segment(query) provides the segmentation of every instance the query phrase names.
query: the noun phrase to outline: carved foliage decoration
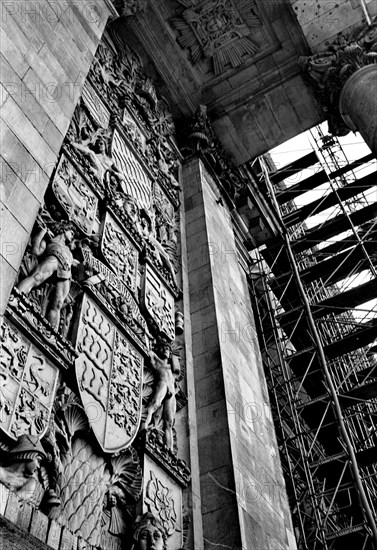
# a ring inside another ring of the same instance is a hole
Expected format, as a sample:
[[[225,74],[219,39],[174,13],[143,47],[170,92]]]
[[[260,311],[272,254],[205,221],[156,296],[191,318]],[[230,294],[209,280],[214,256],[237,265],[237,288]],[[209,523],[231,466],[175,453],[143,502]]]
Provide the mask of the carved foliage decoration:
[[[104,458],[95,454],[91,445],[81,437],[74,439],[70,452],[63,457],[62,470],[60,482],[61,490],[59,494],[62,504],[58,512],[59,520],[69,527],[72,532],[81,536],[92,545],[99,545],[102,533],[101,522],[103,511],[103,499],[110,482],[110,473],[106,467],[106,462]]]
[[[0,429],[15,440],[22,434],[28,434],[41,437],[47,430],[55,395],[58,377],[58,369],[51,364],[33,345],[5,321],[1,327],[0,340],[1,359],[0,366]]]
[[[154,329],[154,331],[173,341],[175,337],[174,306],[174,299],[172,295],[150,266],[146,263],[142,284],[142,305],[147,316]]]
[[[104,257],[108,264],[117,276],[126,283],[132,292],[136,292],[138,263],[138,252],[131,242],[115,221],[110,214],[107,213],[105,219],[101,244],[101,250]]]
[[[136,436],[141,416],[141,398],[143,362],[143,357],[136,349],[115,327],[88,296],[84,296],[78,334],[77,348],[80,354],[76,364],[76,372],[81,398],[95,437],[105,452],[117,452],[128,447]]]
[[[94,227],[98,200],[96,196],[64,154],[62,155],[55,177],[52,183],[52,188],[56,197],[68,216],[81,230],[85,235],[91,235]]]
[[[179,17],[171,18],[171,24],[179,33],[178,41],[182,48],[190,48],[191,62],[195,64],[203,57],[213,59],[213,69],[216,75],[222,74],[229,66],[234,68],[243,64],[246,56],[255,55],[259,50],[259,45],[253,38],[253,28],[260,28],[262,24],[254,1],[250,0],[179,0],[183,8]]]

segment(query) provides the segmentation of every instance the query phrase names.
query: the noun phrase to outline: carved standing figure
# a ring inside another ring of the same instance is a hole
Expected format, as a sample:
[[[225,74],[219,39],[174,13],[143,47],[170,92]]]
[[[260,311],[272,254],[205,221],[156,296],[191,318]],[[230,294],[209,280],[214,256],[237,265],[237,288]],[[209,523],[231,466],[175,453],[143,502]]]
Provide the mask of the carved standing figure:
[[[159,520],[151,513],[146,513],[137,519],[133,527],[133,545],[131,550],[167,550],[166,538],[166,534]]]
[[[46,454],[39,441],[38,437],[29,435],[21,435],[16,444],[5,456],[0,458],[0,482],[7,487],[10,491],[15,492],[18,496],[24,500],[28,500],[32,497],[37,485],[36,472],[40,468],[42,460],[47,458]]]
[[[168,253],[165,249],[163,245],[159,242],[153,234],[151,221],[147,214],[143,210],[140,213],[140,231],[145,240],[152,246],[153,252],[157,260],[164,264],[167,269],[171,275],[173,281],[175,285],[177,285],[176,274]]]
[[[75,142],[71,142],[71,144],[74,148],[83,153],[90,163],[90,172],[102,182],[106,173],[108,171],[121,183],[124,179],[122,171],[116,164],[112,156],[107,154],[106,149],[106,144],[105,139],[101,136],[99,136],[96,141],[94,146],[90,147],[90,140],[86,140],[81,143]]]
[[[172,431],[175,419],[176,409],[176,392],[177,394],[176,380],[180,374],[180,367],[179,358],[171,353],[171,345],[165,338],[161,337],[155,347],[156,351],[149,351],[149,366],[153,369],[156,381],[156,387],[153,395],[147,408],[147,417],[141,429],[147,429],[152,419],[153,414],[163,405],[163,416],[165,436],[165,444],[171,450],[173,446],[173,433]]]
[[[72,223],[63,222],[56,225],[56,236],[51,236],[48,234],[47,227],[41,227],[34,238],[32,244],[32,253],[37,256],[41,256],[41,260],[28,277],[23,280],[16,286],[21,293],[28,294],[56,273],[56,278],[55,290],[46,315],[47,319],[56,330],[59,326],[61,310],[70,290],[71,272],[72,265],[79,265],[78,261],[74,259],[71,251],[74,247],[75,230]]]

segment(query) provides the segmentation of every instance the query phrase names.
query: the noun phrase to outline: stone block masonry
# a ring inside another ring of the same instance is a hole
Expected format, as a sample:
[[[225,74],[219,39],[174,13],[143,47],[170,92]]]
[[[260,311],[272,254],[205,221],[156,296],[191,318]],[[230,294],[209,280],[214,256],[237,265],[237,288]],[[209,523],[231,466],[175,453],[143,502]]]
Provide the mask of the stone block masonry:
[[[3,313],[37,214],[66,132],[82,90],[91,63],[109,17],[116,14],[110,0],[98,0],[94,2],[54,2],[47,0],[5,1],[0,3],[0,33],[2,47],[1,68],[2,81],[0,90],[1,118],[0,122],[1,140],[1,242],[0,259],[1,265],[0,316]]]

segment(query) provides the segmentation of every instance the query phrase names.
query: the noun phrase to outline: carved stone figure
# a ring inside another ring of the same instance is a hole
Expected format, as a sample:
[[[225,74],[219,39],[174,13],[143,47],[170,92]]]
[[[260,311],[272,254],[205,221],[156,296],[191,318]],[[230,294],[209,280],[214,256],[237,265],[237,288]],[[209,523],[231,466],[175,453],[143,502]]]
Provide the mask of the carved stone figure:
[[[177,180],[174,176],[172,172],[174,168],[175,162],[172,160],[165,159],[165,157],[162,151],[162,146],[160,142],[157,142],[157,149],[158,165],[159,169],[163,172],[169,181],[169,182],[173,189],[181,189],[179,184]]]
[[[156,382],[156,387],[147,408],[147,417],[141,429],[147,429],[152,419],[153,414],[163,405],[163,414],[165,437],[165,444],[171,450],[173,446],[173,427],[175,419],[176,409],[176,398],[177,388],[176,381],[180,374],[180,365],[178,357],[171,353],[171,345],[166,338],[160,338],[155,347],[156,351],[149,351],[149,362],[148,366],[153,370]]]
[[[149,243],[151,245],[153,253],[157,260],[159,262],[163,263],[169,272],[175,285],[177,285],[176,276],[174,268],[172,264],[168,253],[163,246],[155,237],[152,230],[152,223],[149,217],[145,211],[141,211],[140,216],[140,230],[142,235],[148,244]]]
[[[157,518],[152,513],[146,513],[137,519],[133,527],[133,545],[131,550],[167,550],[166,537],[165,531]]]
[[[79,265],[78,261],[74,259],[71,251],[74,247],[75,229],[72,223],[67,222],[63,222],[56,225],[55,229],[56,235],[51,237],[40,218],[37,222],[40,228],[33,240],[32,245],[32,253],[37,256],[41,256],[41,259],[30,275],[21,281],[17,286],[18,290],[25,294],[29,293],[55,274],[57,278],[52,299],[50,302],[46,316],[48,320],[55,329],[59,328],[61,310],[69,293],[71,277],[71,269],[72,265]]]
[[[134,224],[139,223],[139,209],[136,200],[130,195],[126,193],[119,191],[115,191],[113,194],[114,202],[129,218]]]
[[[81,143],[75,142],[71,142],[71,145],[86,156],[91,166],[90,171],[95,176],[102,182],[107,171],[111,172],[120,183],[124,178],[122,171],[116,165],[112,156],[108,155],[106,151],[106,146],[105,139],[101,136],[97,138],[94,146],[90,147],[88,139],[87,141]]]
[[[17,444],[0,460],[0,482],[4,484],[9,490],[15,493],[24,500],[29,500],[32,496],[37,486],[36,471],[41,467],[41,462],[47,458],[46,454],[36,436],[26,435],[21,435],[18,440]]]

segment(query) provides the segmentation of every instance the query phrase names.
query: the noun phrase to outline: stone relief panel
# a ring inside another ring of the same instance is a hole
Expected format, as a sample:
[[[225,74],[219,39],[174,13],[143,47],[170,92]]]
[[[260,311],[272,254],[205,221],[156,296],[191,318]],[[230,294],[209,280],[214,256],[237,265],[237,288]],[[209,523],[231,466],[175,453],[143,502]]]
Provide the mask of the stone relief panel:
[[[91,235],[95,227],[98,204],[98,198],[88,185],[65,155],[62,155],[52,185],[52,189],[57,199],[65,211],[67,215],[78,227],[85,235]]]
[[[177,40],[182,48],[189,48],[191,62],[195,65],[204,60],[210,60],[212,64],[212,71],[218,76],[228,69],[238,67],[257,54],[269,43],[269,36],[257,4],[254,0],[178,0],[181,7],[176,17],[170,19],[171,26],[176,30],[178,35]]]
[[[84,104],[92,116],[94,121],[100,128],[107,129],[109,126],[111,116],[110,112],[101,100],[99,96],[93,87],[87,81],[83,89],[82,100]]]
[[[165,336],[169,341],[173,341],[175,337],[175,323],[174,300],[173,296],[159,278],[150,266],[146,264],[143,276],[141,302],[145,313],[149,321],[154,328],[156,333]]]
[[[25,434],[41,437],[47,430],[55,396],[59,373],[58,369],[48,361],[44,355],[24,336],[7,322],[3,322],[0,331],[0,425],[1,431],[14,440]]]
[[[69,129],[42,208],[37,219],[7,312],[17,329],[6,322],[1,329],[0,398],[1,448],[11,440],[16,448],[25,434],[36,439],[28,445],[35,450],[36,459],[20,468],[20,482],[25,483],[25,474],[32,468],[35,481],[31,503],[89,544],[113,550],[123,550],[131,541],[131,527],[141,509],[142,472],[135,446],[144,458],[146,445],[159,465],[166,468],[165,479],[149,474],[143,497],[149,516],[157,517],[171,548],[180,548],[181,496],[173,487],[177,479],[186,486],[190,478],[187,466],[178,456],[179,442],[174,426],[176,413],[187,403],[183,392],[184,371],[180,363],[177,336],[182,334],[184,316],[179,310],[180,259],[177,252],[179,237],[179,170],[180,154],[174,140],[174,125],[165,100],[159,99],[152,82],[143,72],[137,55],[113,37],[100,46]],[[6,480],[8,463],[0,462],[0,481]]]
[[[123,174],[121,185],[122,191],[136,200],[139,207],[150,211],[152,202],[152,182],[150,178],[142,167],[135,155],[122,137],[119,131],[115,130],[112,140],[111,151],[112,155]]]
[[[183,540],[183,524],[182,501],[182,490],[171,477],[156,464],[149,456],[145,456],[144,460],[143,477],[143,513],[150,513],[158,519],[163,528],[167,538],[167,547],[174,549],[182,548]]]
[[[132,292],[136,292],[137,285],[138,263],[138,251],[115,221],[110,214],[106,213],[104,221],[101,243],[101,252],[108,264],[115,273],[128,287]]]
[[[115,327],[89,297],[85,296],[83,302],[78,332],[77,348],[79,356],[76,362],[76,375],[81,398],[95,437],[105,452],[118,452],[131,444],[137,433],[141,417],[141,397],[143,366],[143,357],[136,349]]]

